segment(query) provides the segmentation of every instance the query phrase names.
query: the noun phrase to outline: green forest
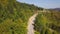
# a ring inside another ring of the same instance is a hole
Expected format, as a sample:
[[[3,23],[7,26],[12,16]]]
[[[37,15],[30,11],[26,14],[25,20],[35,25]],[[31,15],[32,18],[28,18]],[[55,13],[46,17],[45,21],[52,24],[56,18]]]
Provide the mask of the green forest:
[[[0,0],[0,34],[27,34],[27,24],[29,17],[36,13],[37,10],[42,11],[43,11],[44,8],[38,7],[32,4],[28,4],[19,2],[15,0]],[[46,9],[47,12],[47,10],[51,12],[50,13],[46,13],[45,11],[45,13],[41,13],[39,12],[38,16],[36,18],[34,26],[34,30],[36,31],[35,34],[60,34],[60,12],[58,11],[57,11]]]

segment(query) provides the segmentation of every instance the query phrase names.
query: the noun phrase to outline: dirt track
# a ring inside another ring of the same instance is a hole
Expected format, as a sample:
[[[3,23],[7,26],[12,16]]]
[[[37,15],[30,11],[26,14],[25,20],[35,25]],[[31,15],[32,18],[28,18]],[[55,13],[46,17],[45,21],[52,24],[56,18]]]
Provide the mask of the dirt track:
[[[36,14],[35,14],[29,18],[28,23],[28,28],[27,26],[28,31],[27,34],[34,34],[34,26],[33,26],[35,18],[38,14],[37,12]]]

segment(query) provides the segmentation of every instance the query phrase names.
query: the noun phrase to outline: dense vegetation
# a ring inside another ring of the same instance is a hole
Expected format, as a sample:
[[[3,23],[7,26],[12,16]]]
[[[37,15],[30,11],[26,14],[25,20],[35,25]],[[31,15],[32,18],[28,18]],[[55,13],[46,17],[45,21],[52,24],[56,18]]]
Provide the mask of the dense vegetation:
[[[18,2],[15,0],[0,0],[0,34],[27,34],[27,23],[30,16],[31,16],[35,13],[37,13],[35,11],[39,10],[43,10],[43,8],[39,8],[33,5],[34,4],[31,5],[23,3]],[[34,33],[37,34],[60,34],[60,12],[59,11],[51,10],[47,10],[51,12],[47,13],[49,12],[40,12],[36,18],[34,26],[36,27],[34,28],[36,32]]]
[[[18,2],[15,0],[0,0],[0,34],[27,34],[27,30],[26,27],[27,29],[27,24],[29,17],[33,15],[35,12],[33,12],[37,9],[40,10],[40,8],[36,7],[36,6],[23,3]]]
[[[39,34],[60,34],[60,12],[58,11],[52,10],[48,10],[51,12],[40,12],[38,16],[36,17],[35,24],[35,28],[34,28],[38,33]],[[46,11],[47,11],[47,10],[46,9]]]

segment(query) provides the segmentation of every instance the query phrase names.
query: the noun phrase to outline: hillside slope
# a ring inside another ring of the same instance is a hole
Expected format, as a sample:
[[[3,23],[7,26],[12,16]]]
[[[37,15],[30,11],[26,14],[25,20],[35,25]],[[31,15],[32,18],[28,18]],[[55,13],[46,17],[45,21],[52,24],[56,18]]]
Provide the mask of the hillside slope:
[[[37,10],[41,8],[36,7],[36,6],[23,3],[18,2],[15,0],[0,0],[0,34],[27,34],[27,24],[29,17],[33,15],[34,14],[36,9],[37,9]]]

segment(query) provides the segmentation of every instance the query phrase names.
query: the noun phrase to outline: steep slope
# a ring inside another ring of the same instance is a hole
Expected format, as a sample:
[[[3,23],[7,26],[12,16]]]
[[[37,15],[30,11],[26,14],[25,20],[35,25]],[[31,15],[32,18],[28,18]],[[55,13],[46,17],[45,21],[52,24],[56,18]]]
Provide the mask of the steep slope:
[[[58,11],[52,11],[48,10],[51,12],[41,12],[43,13],[40,12],[36,19],[35,24],[34,26],[36,27],[34,29],[40,33],[38,34],[60,34],[60,12]],[[47,11],[47,10],[46,9],[46,11]]]
[[[29,17],[33,15],[34,14],[36,9],[39,10],[37,9],[41,9],[33,5],[29,5],[24,3],[17,2],[16,0],[0,0],[0,34],[27,34],[27,24]]]

